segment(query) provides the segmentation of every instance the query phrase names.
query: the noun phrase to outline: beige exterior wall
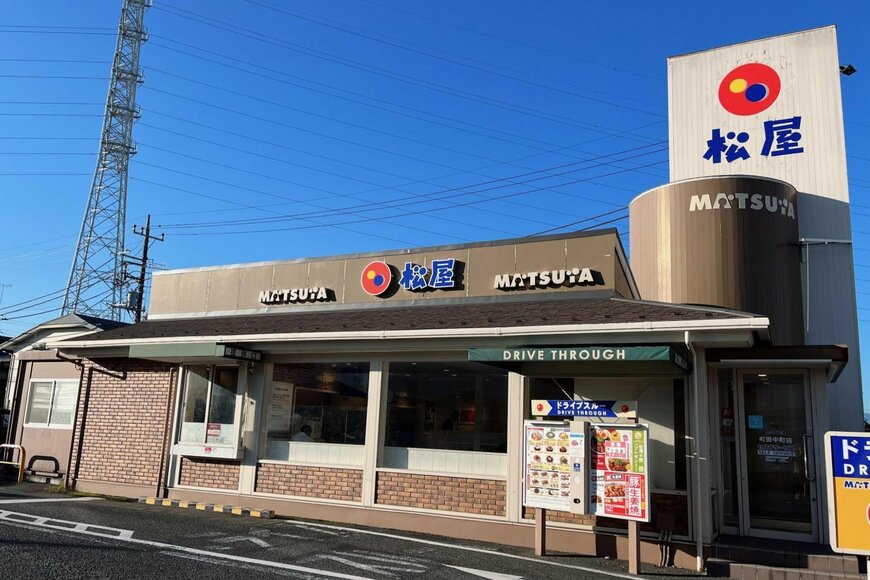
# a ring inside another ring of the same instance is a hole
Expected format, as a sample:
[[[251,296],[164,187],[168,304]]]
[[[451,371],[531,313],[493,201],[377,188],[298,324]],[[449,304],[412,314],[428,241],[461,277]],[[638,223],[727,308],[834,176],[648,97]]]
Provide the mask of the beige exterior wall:
[[[295,310],[328,304],[347,304],[372,305],[387,302],[418,301],[475,297],[576,292],[618,292],[624,296],[632,291],[628,275],[620,265],[621,248],[616,234],[610,231],[604,233],[526,241],[512,241],[466,246],[453,246],[378,254],[197,269],[155,273],[148,314],[152,319],[206,313],[226,313]],[[535,272],[589,267],[595,277],[595,284],[553,285],[544,288],[505,290],[495,289],[496,275]],[[413,292],[398,287],[398,281],[406,261],[430,268],[433,259],[456,259],[455,289],[431,289],[421,292]],[[329,290],[329,302],[303,302],[292,304],[265,304],[259,301],[261,290],[325,287]],[[362,289],[361,278],[365,266],[374,261],[384,261],[393,268],[393,289],[382,296],[370,296]]]
[[[14,441],[25,448],[28,458],[36,456],[46,456],[55,458],[58,462],[59,472],[63,474],[67,472],[69,461],[73,427],[48,427],[30,426],[25,423],[28,404],[31,394],[31,380],[72,380],[79,381],[81,372],[73,363],[59,360],[19,360],[19,368],[22,375],[22,393],[18,410],[17,431]],[[46,471],[52,469],[52,463],[44,461],[34,463],[35,470]]]
[[[753,177],[715,177],[674,183],[648,191],[633,200],[630,207],[632,265],[641,295],[646,299],[680,303],[709,304],[763,315],[771,318],[771,335],[775,344],[802,344],[804,339],[797,214],[795,189],[783,182]]]

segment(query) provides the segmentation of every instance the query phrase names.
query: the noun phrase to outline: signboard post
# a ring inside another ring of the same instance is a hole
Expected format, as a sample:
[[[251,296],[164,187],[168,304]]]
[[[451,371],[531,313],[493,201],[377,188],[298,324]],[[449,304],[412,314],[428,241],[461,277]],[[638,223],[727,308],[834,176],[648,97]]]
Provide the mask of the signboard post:
[[[850,432],[827,432],[825,436],[825,455],[830,541],[831,548],[836,552],[868,556],[870,561],[870,433]],[[870,566],[868,566],[868,578],[870,578]]]

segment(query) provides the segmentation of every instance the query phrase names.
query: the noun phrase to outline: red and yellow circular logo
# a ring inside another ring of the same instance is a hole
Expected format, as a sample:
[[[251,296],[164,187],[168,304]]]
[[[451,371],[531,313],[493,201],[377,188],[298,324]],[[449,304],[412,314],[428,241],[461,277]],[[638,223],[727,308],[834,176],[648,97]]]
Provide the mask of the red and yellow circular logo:
[[[773,104],[779,95],[781,86],[780,78],[776,71],[769,66],[759,63],[748,63],[737,67],[728,73],[721,81],[718,93],[720,103],[730,113],[741,116],[755,115],[765,110]]]
[[[374,261],[367,265],[363,270],[361,278],[361,283],[362,287],[367,294],[374,296],[378,296],[386,292],[389,287],[392,280],[392,273],[389,266],[385,263],[381,261]]]

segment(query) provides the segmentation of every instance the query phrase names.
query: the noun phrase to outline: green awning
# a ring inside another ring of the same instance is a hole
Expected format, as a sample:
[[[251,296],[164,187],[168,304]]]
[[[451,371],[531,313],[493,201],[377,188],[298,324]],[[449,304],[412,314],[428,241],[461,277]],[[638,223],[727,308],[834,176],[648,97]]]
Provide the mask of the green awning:
[[[522,368],[525,372],[543,364],[551,367],[564,363],[582,371],[604,372],[608,374],[638,374],[647,369],[654,374],[664,371],[686,375],[690,369],[689,359],[670,345],[644,346],[603,345],[605,346],[534,346],[505,349],[470,349],[468,353],[468,361],[496,363],[513,368]]]

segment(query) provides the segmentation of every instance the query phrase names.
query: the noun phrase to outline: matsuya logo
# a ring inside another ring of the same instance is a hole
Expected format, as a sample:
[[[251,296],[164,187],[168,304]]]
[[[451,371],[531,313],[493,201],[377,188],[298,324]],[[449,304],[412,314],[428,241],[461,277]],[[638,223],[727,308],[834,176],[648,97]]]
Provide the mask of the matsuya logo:
[[[737,67],[724,76],[720,84],[718,95],[721,105],[730,113],[741,116],[755,115],[765,110],[773,104],[779,95],[781,86],[780,78],[776,71],[769,66],[759,63],[748,63]]]
[[[385,262],[379,261],[374,261],[367,265],[363,270],[361,278],[361,283],[362,287],[367,294],[374,296],[378,296],[386,292],[390,286],[392,279],[392,273],[390,268]]]

